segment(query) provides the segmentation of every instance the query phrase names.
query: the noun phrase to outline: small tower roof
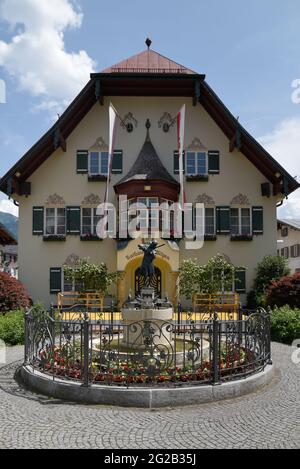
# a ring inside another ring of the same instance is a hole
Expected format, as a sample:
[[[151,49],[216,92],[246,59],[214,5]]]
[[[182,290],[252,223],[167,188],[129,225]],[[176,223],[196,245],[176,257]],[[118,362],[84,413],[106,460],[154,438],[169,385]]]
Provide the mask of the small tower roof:
[[[148,119],[146,123],[147,132],[145,142],[135,162],[130,170],[115,186],[131,181],[138,180],[157,180],[166,181],[178,185],[178,182],[173,178],[165,167],[162,163],[151,141],[149,129],[150,127],[150,123]]]

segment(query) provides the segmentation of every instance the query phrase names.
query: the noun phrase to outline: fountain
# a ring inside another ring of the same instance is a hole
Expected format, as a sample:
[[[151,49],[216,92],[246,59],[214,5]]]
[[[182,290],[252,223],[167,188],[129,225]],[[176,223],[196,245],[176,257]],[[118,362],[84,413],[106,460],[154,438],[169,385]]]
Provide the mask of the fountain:
[[[129,297],[122,308],[124,327],[123,345],[130,348],[144,350],[147,345],[147,339],[146,335],[149,328],[152,339],[154,345],[171,346],[173,341],[172,336],[172,329],[169,322],[172,321],[173,311],[172,305],[167,298],[163,299],[157,297],[154,289],[151,285],[151,281],[155,271],[153,264],[156,255],[157,245],[157,241],[152,241],[148,244],[143,244],[139,245],[139,249],[144,252],[144,256],[139,274],[143,277],[143,286],[137,298],[133,299]]]

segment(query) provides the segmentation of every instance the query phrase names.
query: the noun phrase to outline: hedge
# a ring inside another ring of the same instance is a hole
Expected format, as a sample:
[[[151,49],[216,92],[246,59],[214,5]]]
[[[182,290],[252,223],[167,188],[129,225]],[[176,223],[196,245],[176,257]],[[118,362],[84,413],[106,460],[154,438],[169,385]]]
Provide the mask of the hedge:
[[[24,337],[25,339],[24,330],[24,311],[20,310],[18,311],[9,312],[4,315],[0,315],[0,339],[5,342],[6,345],[19,345],[24,344]]]
[[[293,341],[300,338],[300,309],[292,309],[287,305],[280,308],[275,308],[271,313],[271,339],[274,341],[283,343],[291,345]]]

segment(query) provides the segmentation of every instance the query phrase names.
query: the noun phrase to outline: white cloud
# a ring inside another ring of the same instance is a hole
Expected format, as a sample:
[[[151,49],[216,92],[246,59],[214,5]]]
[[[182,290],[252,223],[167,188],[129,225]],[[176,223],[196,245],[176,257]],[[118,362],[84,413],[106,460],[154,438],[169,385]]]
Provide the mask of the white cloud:
[[[19,210],[18,208],[14,203],[7,199],[4,199],[0,200],[0,212],[4,212],[9,213],[18,217]]]
[[[260,142],[273,157],[293,176],[298,176],[298,180],[300,183],[300,118],[291,118],[283,121],[277,126],[275,127],[274,131],[258,139]],[[279,218],[296,218],[300,219],[300,188],[297,191],[290,195],[288,199],[278,211]]]
[[[15,32],[10,42],[0,41],[0,63],[10,75],[16,79],[20,89],[27,91],[31,94],[42,99],[41,109],[50,108],[52,113],[55,107],[61,111],[61,103],[70,102],[88,81],[90,73],[94,71],[95,63],[83,49],[76,53],[66,51],[64,39],[64,32],[68,29],[81,27],[83,16],[70,0],[4,0],[0,1],[0,20],[6,21]]]

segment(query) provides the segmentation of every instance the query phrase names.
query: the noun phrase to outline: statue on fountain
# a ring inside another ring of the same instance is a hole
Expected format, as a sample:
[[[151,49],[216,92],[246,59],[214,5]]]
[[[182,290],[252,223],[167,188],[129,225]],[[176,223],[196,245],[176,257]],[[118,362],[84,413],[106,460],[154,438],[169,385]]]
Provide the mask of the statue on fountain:
[[[158,242],[154,240],[149,244],[139,244],[138,246],[140,250],[144,252],[144,255],[142,263],[140,270],[140,275],[144,278],[145,286],[146,286],[150,287],[152,278],[155,274],[155,270],[154,267],[153,262],[156,256],[157,243]]]

